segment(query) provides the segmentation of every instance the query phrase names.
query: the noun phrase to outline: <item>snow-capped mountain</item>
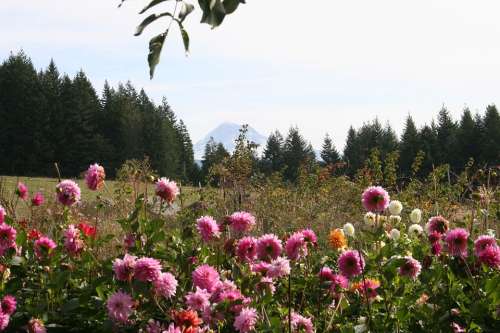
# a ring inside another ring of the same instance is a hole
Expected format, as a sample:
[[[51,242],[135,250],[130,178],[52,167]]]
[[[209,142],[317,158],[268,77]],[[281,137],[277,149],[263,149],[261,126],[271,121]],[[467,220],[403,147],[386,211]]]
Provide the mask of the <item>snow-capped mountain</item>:
[[[221,142],[228,151],[231,152],[235,149],[235,140],[238,136],[241,125],[233,123],[226,123],[221,124],[213,130],[208,133],[203,139],[195,143],[193,147],[195,160],[202,160],[204,154],[205,146],[212,136],[217,143]],[[254,129],[252,127],[248,126],[247,138],[252,141],[260,145],[258,151],[261,151],[266,142],[267,137],[261,134]]]

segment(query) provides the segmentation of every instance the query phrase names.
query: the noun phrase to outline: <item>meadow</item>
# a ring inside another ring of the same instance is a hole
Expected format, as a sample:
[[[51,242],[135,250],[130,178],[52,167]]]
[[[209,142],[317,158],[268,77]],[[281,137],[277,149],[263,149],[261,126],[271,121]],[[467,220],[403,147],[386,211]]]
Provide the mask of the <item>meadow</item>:
[[[200,188],[184,187],[174,181],[159,177],[144,163],[129,163],[114,181],[105,180],[105,169],[97,164],[89,167],[78,181],[41,178],[2,177],[0,202],[3,208],[0,212],[1,277],[0,329],[7,332],[173,332],[497,332],[500,328],[500,249],[497,242],[499,209],[495,169],[467,169],[452,180],[445,166],[436,169],[424,179],[414,179],[401,187],[387,174],[378,182],[385,187],[373,186],[373,173],[360,173],[355,180],[335,175],[330,168],[300,174],[296,184],[284,183],[278,174],[265,179],[247,175],[243,160],[222,172],[212,173],[217,185]]]

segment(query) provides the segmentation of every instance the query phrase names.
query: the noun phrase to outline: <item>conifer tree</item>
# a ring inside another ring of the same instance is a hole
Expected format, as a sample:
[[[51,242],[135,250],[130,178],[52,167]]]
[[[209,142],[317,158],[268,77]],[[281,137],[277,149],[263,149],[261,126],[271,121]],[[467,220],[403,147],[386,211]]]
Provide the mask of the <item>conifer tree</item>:
[[[326,135],[323,142],[322,149],[320,155],[325,164],[329,165],[330,164],[334,164],[339,162],[340,161],[340,157],[338,152],[336,149],[334,144],[332,140],[328,134],[326,134]]]

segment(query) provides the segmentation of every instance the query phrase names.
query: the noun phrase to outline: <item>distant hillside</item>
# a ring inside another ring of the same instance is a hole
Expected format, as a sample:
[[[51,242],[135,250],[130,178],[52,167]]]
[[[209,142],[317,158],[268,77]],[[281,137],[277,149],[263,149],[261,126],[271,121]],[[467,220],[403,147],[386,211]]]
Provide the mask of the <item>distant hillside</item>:
[[[233,123],[222,123],[217,127],[213,130],[208,133],[203,139],[199,141],[193,146],[194,152],[194,156],[195,160],[201,160],[203,157],[206,143],[210,140],[210,137],[213,137],[216,142],[221,142],[228,151],[232,152],[235,147],[234,141],[238,136],[241,125]],[[266,143],[267,137],[261,134],[251,127],[249,125],[247,136],[249,140],[254,142],[260,145],[259,152]]]

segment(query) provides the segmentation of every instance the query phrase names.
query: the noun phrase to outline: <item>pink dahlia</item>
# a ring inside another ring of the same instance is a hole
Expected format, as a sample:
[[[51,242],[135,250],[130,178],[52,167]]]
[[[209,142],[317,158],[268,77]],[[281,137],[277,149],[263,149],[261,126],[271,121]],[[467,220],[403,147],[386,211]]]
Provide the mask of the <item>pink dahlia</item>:
[[[57,246],[55,242],[51,239],[45,236],[43,236],[36,240],[35,239],[34,247],[35,255],[36,255],[38,259],[44,259],[52,256],[53,252],[53,251]]]
[[[436,232],[442,235],[446,234],[449,228],[449,223],[444,217],[440,216],[434,216],[429,219],[426,225],[426,229],[428,234],[430,234],[434,232]]]
[[[417,278],[421,271],[421,265],[419,261],[411,257],[405,257],[404,259],[404,263],[400,266],[398,271],[401,276],[406,276],[411,278],[414,280]]]
[[[122,323],[126,323],[133,311],[133,307],[134,303],[132,298],[129,294],[119,291],[113,294],[108,298],[107,303],[108,316],[113,320]]]
[[[238,233],[242,233],[250,231],[255,225],[256,224],[255,217],[251,214],[247,212],[242,211],[240,212],[236,212],[234,213],[228,218],[231,229]]]
[[[454,256],[458,256],[465,257],[467,256],[467,242],[469,235],[468,231],[462,228],[457,228],[449,231],[446,235],[445,239],[449,253]]]
[[[364,191],[362,195],[362,203],[365,209],[370,212],[382,212],[389,206],[390,198],[388,192],[380,186],[371,186]]]
[[[378,280],[369,278],[354,284],[354,288],[362,295],[360,296],[366,297],[366,296],[370,299],[374,298],[378,295],[377,290],[380,286],[380,282]]]
[[[29,321],[28,326],[28,333],[46,333],[47,331],[42,320],[33,318]]]
[[[113,269],[116,279],[122,281],[130,281],[133,277],[136,261],[137,257],[127,254],[122,259],[116,258],[113,262]]]
[[[333,274],[329,280],[331,281],[330,290],[330,291],[335,295],[339,294],[342,290],[347,289],[349,284],[348,280],[345,276],[338,274]]]
[[[258,258],[262,260],[269,261],[277,258],[281,254],[282,248],[282,243],[280,239],[276,235],[272,234],[267,234],[260,237],[257,241],[257,254]]]
[[[436,256],[438,256],[440,255],[442,250],[442,246],[440,242],[436,242],[431,244],[431,253]]]
[[[175,277],[171,273],[165,272],[160,274],[153,282],[153,287],[156,294],[165,298],[170,298],[175,296],[178,283]]]
[[[255,238],[251,237],[244,237],[238,241],[236,248],[236,255],[241,261],[246,262],[252,262],[256,259],[257,253],[256,247],[257,241]]]
[[[475,254],[477,256],[488,247],[492,246],[494,247],[498,247],[495,237],[488,235],[481,235],[475,240],[474,244]]]
[[[467,331],[458,324],[453,322],[451,325],[451,326],[453,333],[464,333]]]
[[[16,193],[20,199],[25,200],[29,199],[28,198],[28,189],[26,185],[24,183],[20,182],[19,182],[16,189]]]
[[[293,260],[297,260],[303,257],[307,256],[307,246],[303,235],[301,232],[297,232],[292,234],[286,242],[285,246],[285,250],[289,259]]]
[[[304,237],[305,242],[312,245],[316,246],[317,244],[317,237],[315,233],[312,229],[304,229],[300,231]]]
[[[348,278],[354,277],[362,273],[365,266],[364,260],[361,254],[356,250],[349,250],[342,253],[338,260],[338,266],[342,274],[343,275]]]
[[[305,317],[301,315],[294,312],[291,315],[291,320],[292,332],[295,333],[305,332],[306,333],[313,333],[314,329],[311,318]]]
[[[17,304],[16,298],[14,296],[10,295],[7,295],[2,298],[0,306],[1,306],[1,312],[7,314],[7,315],[11,315],[15,312]]]
[[[105,175],[105,171],[103,167],[96,163],[91,165],[90,165],[85,175],[85,181],[89,189],[95,191],[99,189],[104,185]]]
[[[203,312],[206,308],[210,307],[210,301],[211,294],[207,291],[205,289],[201,289],[198,287],[196,287],[196,291],[188,293],[185,297],[186,299],[186,303],[189,307],[190,308],[194,310]]]
[[[500,248],[497,246],[488,246],[479,254],[478,259],[480,263],[483,263],[489,267],[499,269],[500,267]]]
[[[37,192],[33,197],[31,200],[32,206],[37,206],[37,207],[42,205],[44,201],[44,197],[42,193],[41,192]]]
[[[260,281],[257,283],[256,288],[256,289],[260,291],[264,291],[269,293],[272,295],[275,293],[276,287],[275,287],[273,279],[269,277],[262,277]]]
[[[66,250],[67,251],[71,254],[73,255],[77,255],[78,254],[83,250],[84,244],[83,240],[80,239],[80,230],[73,225],[72,224],[68,226],[68,227],[64,232],[64,246]]]
[[[267,274],[268,271],[271,266],[272,265],[264,261],[263,261],[256,263],[252,263],[250,266],[252,272],[257,273],[263,274],[263,275]]]
[[[2,254],[7,250],[16,246],[16,242],[15,244],[17,234],[16,229],[4,223],[0,225],[0,255],[4,255]]]
[[[220,236],[220,230],[218,225],[216,221],[210,216],[203,216],[198,219],[197,220],[197,229],[203,241],[208,242],[215,238],[219,238]]]
[[[176,182],[170,180],[164,177],[159,179],[156,183],[155,190],[156,195],[157,195],[162,199],[168,202],[168,203],[172,203],[175,199],[180,193],[178,186],[177,186]]]
[[[319,273],[318,276],[321,281],[328,281],[332,279],[334,275],[333,271],[328,267],[325,267],[321,268]]]
[[[135,263],[134,270],[134,278],[140,281],[145,282],[151,282],[155,280],[160,276],[162,267],[159,261],[153,258],[146,257],[142,257],[137,259]]]
[[[199,287],[208,291],[209,292],[213,292],[217,287],[217,285],[220,281],[220,277],[218,272],[212,267],[206,264],[200,266],[195,270],[193,271],[192,275],[193,283],[195,287]]]
[[[162,333],[182,333],[181,328],[177,327],[176,327],[174,323],[171,323],[167,329],[161,332]]]
[[[290,274],[291,269],[290,267],[290,263],[288,259],[282,257],[278,257],[272,261],[270,266],[267,272],[266,276],[272,278],[279,278]]]
[[[62,180],[56,187],[56,192],[58,201],[63,205],[67,206],[71,206],[80,201],[81,196],[81,192],[79,187],[74,181],[70,180]]]
[[[0,331],[4,331],[8,326],[10,321],[10,315],[6,313],[0,312]]]
[[[241,311],[236,317],[233,325],[236,330],[237,331],[241,333],[246,333],[250,332],[255,329],[255,324],[256,326],[258,318],[257,313],[257,311],[252,308],[246,307],[241,310]]]
[[[5,209],[0,204],[0,224],[1,224],[5,223],[5,219],[6,213]]]

